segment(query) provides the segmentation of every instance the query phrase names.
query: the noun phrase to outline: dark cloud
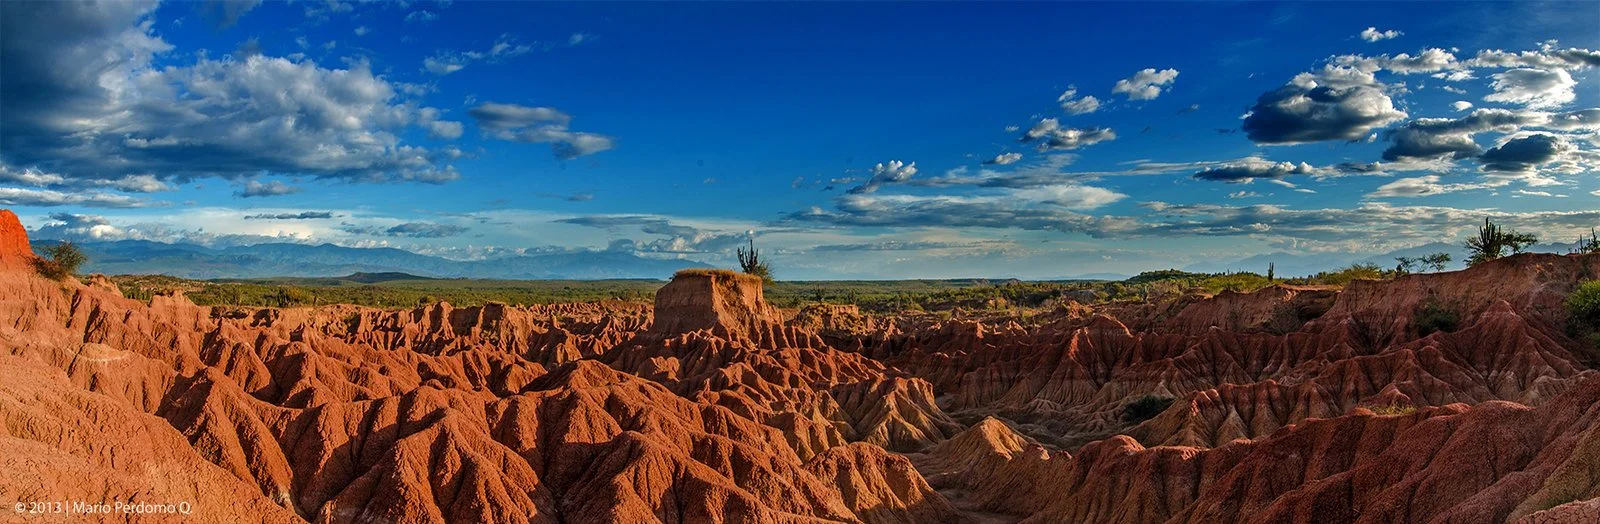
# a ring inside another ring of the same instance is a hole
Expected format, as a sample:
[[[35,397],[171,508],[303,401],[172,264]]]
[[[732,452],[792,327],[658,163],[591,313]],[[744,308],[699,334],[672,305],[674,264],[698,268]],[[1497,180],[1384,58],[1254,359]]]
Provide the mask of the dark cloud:
[[[359,226],[351,224],[342,224],[339,229],[346,232],[359,235],[416,238],[444,238],[458,235],[467,232],[468,228],[462,226],[421,222],[409,222],[386,228],[379,226]]]
[[[242,188],[233,195],[240,198],[266,197],[287,195],[301,192],[303,189],[296,186],[291,186],[281,181],[271,181],[264,183],[252,180],[245,183]]]
[[[247,220],[295,220],[328,219],[336,217],[332,212],[320,211],[307,211],[296,213],[262,214],[248,215],[243,218]]]
[[[474,107],[468,111],[488,136],[502,140],[529,143],[549,143],[556,158],[567,160],[612,149],[616,145],[611,137],[592,133],[571,131],[567,128],[572,118],[565,113],[548,107],[534,107],[490,102]]]
[[[231,27],[245,14],[260,4],[262,0],[207,0],[203,5],[203,15],[219,29]]]
[[[1568,148],[1564,141],[1552,135],[1544,134],[1536,134],[1510,140],[1500,146],[1485,151],[1479,158],[1485,171],[1505,171],[1518,172],[1531,170],[1535,166],[1555,160],[1559,154]]]
[[[1350,141],[1361,139],[1374,129],[1405,118],[1406,113],[1395,108],[1392,101],[1380,86],[1361,83],[1345,85],[1319,85],[1316,81],[1297,81],[1261,95],[1242,123],[1242,129],[1252,141],[1261,144],[1292,144],[1333,140]]]

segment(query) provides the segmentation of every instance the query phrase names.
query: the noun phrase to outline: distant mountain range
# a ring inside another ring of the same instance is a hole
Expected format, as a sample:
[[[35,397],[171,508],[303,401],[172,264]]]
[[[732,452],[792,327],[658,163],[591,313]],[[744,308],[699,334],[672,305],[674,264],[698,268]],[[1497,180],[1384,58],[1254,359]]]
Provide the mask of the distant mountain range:
[[[647,258],[624,252],[592,251],[537,254],[471,261],[458,261],[391,248],[350,248],[330,244],[314,245],[279,243],[213,248],[191,244],[172,244],[138,240],[123,240],[110,242],[83,242],[77,244],[90,258],[85,271],[109,274],[159,274],[195,279],[289,277],[320,277],[333,275],[403,273],[427,277],[536,280],[565,279],[665,278],[680,269],[705,265],[686,260],[668,260]]]
[[[319,245],[275,243],[216,248],[180,243],[173,244],[139,240],[118,241],[77,243],[90,258],[85,271],[109,274],[160,274],[193,279],[304,277],[362,274],[381,279],[385,273],[400,273],[432,278],[457,278],[534,280],[662,279],[683,268],[706,266],[695,261],[649,258],[623,251],[579,251],[522,255],[482,260],[459,261],[392,248],[354,248],[325,244]],[[1372,263],[1388,269],[1396,265],[1395,257],[1447,252],[1454,257],[1449,269],[1463,268],[1467,251],[1459,244],[1433,243],[1377,255],[1324,253],[1307,255],[1280,253],[1257,255],[1233,261],[1207,261],[1182,267],[1184,271],[1214,273],[1247,271],[1264,274],[1271,263],[1279,277],[1305,276],[1358,263]],[[1062,279],[1122,280],[1129,276],[1107,272],[1058,278]],[[1565,253],[1573,244],[1536,244],[1531,251]],[[52,241],[39,241],[35,247],[47,246]]]
[[[1274,264],[1276,276],[1291,277],[1306,276],[1355,264],[1374,264],[1389,270],[1397,265],[1397,257],[1418,257],[1434,253],[1443,252],[1451,255],[1452,261],[1446,269],[1452,270],[1464,268],[1469,254],[1461,243],[1440,243],[1436,242],[1375,255],[1328,253],[1301,255],[1281,252],[1253,256],[1233,261],[1210,261],[1192,264],[1181,269],[1186,271],[1209,273],[1242,272],[1266,273],[1269,264]],[[1575,247],[1574,243],[1536,244],[1527,250],[1533,252],[1566,253]]]

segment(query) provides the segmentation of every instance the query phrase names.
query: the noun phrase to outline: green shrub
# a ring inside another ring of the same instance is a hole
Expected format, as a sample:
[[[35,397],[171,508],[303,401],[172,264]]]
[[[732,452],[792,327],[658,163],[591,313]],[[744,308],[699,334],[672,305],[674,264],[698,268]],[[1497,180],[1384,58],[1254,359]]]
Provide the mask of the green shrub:
[[[1322,272],[1305,279],[1304,283],[1343,286],[1354,280],[1381,280],[1391,277],[1392,273],[1384,270],[1375,264],[1363,264],[1357,263],[1334,271]]]
[[[1582,283],[1567,299],[1566,305],[1570,314],[1572,321],[1593,330],[1600,330],[1600,280],[1593,280]]]
[[[1457,329],[1459,322],[1459,315],[1455,310],[1435,301],[1431,300],[1422,305],[1418,310],[1414,319],[1414,324],[1420,336],[1426,336],[1435,332],[1451,332]]]
[[[43,248],[44,257],[35,259],[34,264],[37,271],[45,277],[55,280],[62,280],[76,274],[80,267],[87,262],[87,256],[76,246],[70,242],[63,242]]]
[[[1176,399],[1169,397],[1154,395],[1144,395],[1135,400],[1128,403],[1123,406],[1122,418],[1125,422],[1138,423],[1155,417],[1172,405]]]

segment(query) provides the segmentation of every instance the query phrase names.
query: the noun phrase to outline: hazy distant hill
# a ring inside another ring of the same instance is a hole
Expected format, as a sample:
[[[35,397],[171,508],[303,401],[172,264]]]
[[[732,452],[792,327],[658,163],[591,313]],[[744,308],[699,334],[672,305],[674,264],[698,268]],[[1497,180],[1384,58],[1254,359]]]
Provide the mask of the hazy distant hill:
[[[704,265],[690,261],[650,259],[623,252],[579,252],[527,255],[477,261],[457,261],[390,248],[351,248],[332,245],[264,244],[215,249],[197,245],[127,240],[111,242],[87,242],[78,244],[90,258],[86,271],[110,274],[162,274],[191,279],[289,277],[308,277],[365,273],[371,278],[382,278],[382,273],[402,273],[426,277],[504,279],[573,279],[660,278],[679,269]]]
[[[1396,267],[1398,256],[1417,257],[1439,252],[1449,253],[1453,258],[1446,270],[1463,269],[1468,256],[1467,251],[1462,244],[1436,242],[1375,255],[1365,256],[1358,254],[1324,253],[1304,255],[1281,253],[1257,255],[1233,261],[1208,261],[1185,266],[1184,271],[1212,273],[1247,271],[1262,274],[1266,272],[1269,264],[1275,264],[1276,275],[1282,277],[1304,276],[1335,269],[1355,263],[1371,263],[1386,269]],[[1529,252],[1566,253],[1575,247],[1575,243],[1556,243],[1538,243],[1529,248]]]

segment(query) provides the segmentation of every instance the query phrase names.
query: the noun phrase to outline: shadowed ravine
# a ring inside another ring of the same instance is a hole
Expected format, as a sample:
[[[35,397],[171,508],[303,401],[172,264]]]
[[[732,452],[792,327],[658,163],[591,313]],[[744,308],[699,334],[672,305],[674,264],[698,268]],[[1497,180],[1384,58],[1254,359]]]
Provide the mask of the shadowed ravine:
[[[285,309],[196,306],[179,294],[128,300],[105,278],[58,282],[36,275],[25,231],[9,211],[0,216],[0,500],[103,500],[192,503],[196,522],[1103,522],[1594,522],[1600,516],[1600,377],[1591,370],[1593,351],[1568,336],[1562,300],[1580,281],[1600,275],[1600,255],[1519,255],[1455,272],[1353,282],[1341,289],[1277,287],[1155,304],[1092,306],[1071,303],[1035,318],[867,316],[846,305],[784,311],[764,301],[761,280],[725,271],[682,271],[647,304],[622,302],[458,308],[442,303],[400,311],[348,306]],[[1460,318],[1455,330],[1422,334],[1414,317],[1428,303],[1452,304]],[[1125,406],[1148,395],[1176,399],[1148,420],[1130,420]],[[118,515],[99,520],[165,522],[169,515]]]

